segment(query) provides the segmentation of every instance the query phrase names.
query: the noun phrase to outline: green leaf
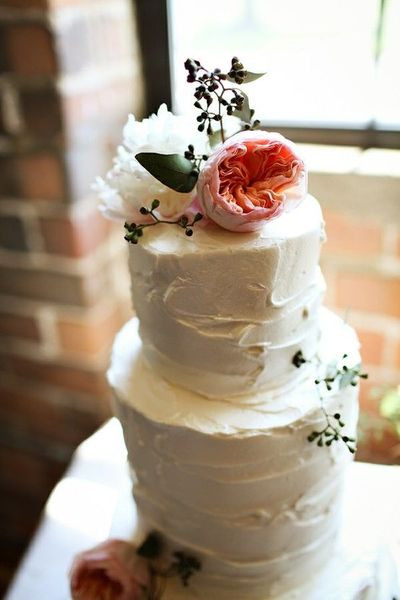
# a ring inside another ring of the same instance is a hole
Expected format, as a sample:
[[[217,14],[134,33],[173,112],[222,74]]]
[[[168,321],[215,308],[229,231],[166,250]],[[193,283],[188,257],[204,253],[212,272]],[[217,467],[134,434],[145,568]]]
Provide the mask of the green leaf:
[[[244,97],[244,101],[240,110],[236,109],[236,110],[232,112],[233,116],[238,117],[242,121],[246,123],[250,123],[252,116],[252,114],[249,103],[249,98],[244,92],[240,91],[241,95]]]
[[[247,71],[247,74],[245,78],[243,83],[249,83],[254,81],[266,75],[266,73],[255,73]]]
[[[255,81],[260,78],[267,74],[265,73],[267,72],[261,73],[256,73],[248,71],[247,70],[247,74],[243,81],[241,85]],[[227,80],[233,83],[236,83],[234,78],[228,75]]]
[[[178,154],[168,154],[168,155],[149,152],[137,153],[135,157],[142,166],[157,179],[166,186],[178,192],[185,193],[192,191],[196,184],[198,176],[191,161]]]

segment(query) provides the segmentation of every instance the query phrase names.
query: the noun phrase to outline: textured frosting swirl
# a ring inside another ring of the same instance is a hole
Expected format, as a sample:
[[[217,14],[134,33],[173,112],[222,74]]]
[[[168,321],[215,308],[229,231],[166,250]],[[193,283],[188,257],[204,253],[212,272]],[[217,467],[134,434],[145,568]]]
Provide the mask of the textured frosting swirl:
[[[132,320],[118,335],[108,376],[115,393],[117,414],[122,421],[131,464],[135,472],[134,493],[144,525],[162,532],[173,548],[182,547],[201,558],[203,569],[193,580],[193,597],[251,599],[275,597],[299,583],[327,559],[337,528],[343,467],[351,457],[344,445],[337,444],[329,448],[318,448],[306,440],[309,431],[322,426],[319,398],[313,383],[316,374],[300,368],[301,378],[294,390],[259,391],[255,394],[214,399],[210,399],[166,381],[143,360],[136,322]],[[322,311],[319,355],[325,363],[347,352],[349,364],[359,363],[358,345],[354,332],[339,319],[327,311]],[[354,434],[357,417],[357,388],[349,387],[327,399],[327,410],[340,411],[346,420],[348,435]]]
[[[321,242],[324,238],[322,215],[318,202],[309,195],[295,210],[267,223],[258,234],[235,234],[213,227],[197,228],[192,238],[177,234],[176,229],[166,225],[148,229],[139,245],[130,247],[130,266],[134,307],[140,320],[140,332],[145,357],[158,373],[171,382],[210,397],[222,397],[282,386],[297,379],[298,373],[291,363],[292,356],[301,348],[306,355],[314,355],[317,346],[319,333],[317,316],[324,289],[324,282],[318,266]]]

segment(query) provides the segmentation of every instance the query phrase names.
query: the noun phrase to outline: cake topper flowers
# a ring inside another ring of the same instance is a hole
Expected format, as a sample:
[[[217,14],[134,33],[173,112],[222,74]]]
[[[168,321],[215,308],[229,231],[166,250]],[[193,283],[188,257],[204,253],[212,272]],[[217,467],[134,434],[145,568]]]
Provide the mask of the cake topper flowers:
[[[260,131],[243,131],[230,138],[211,155],[200,174],[197,187],[200,205],[206,215],[222,227],[232,231],[245,232],[254,231],[262,227],[266,221],[277,217],[284,211],[294,207],[304,198],[306,191],[306,176],[304,164],[291,143],[279,134]]]
[[[293,144],[279,134],[258,130],[260,122],[254,119],[254,110],[250,108],[249,99],[239,86],[258,79],[264,73],[253,73],[247,70],[237,57],[233,57],[229,68],[224,72],[220,69],[208,70],[198,60],[186,59],[187,82],[195,85],[194,106],[199,112],[195,123],[190,123],[186,117],[173,116],[163,104],[157,114],[139,122],[131,115],[124,129],[123,144],[119,147],[114,166],[103,179],[98,178],[95,187],[101,201],[101,209],[107,217],[125,219],[125,239],[135,245],[139,242],[147,228],[162,224],[178,225],[190,237],[194,232],[193,226],[203,218],[204,227],[211,223],[234,232],[254,232],[263,227],[266,221],[277,218],[284,212],[294,209],[306,194],[307,178],[304,164]],[[227,118],[235,121],[237,130],[228,135]]]

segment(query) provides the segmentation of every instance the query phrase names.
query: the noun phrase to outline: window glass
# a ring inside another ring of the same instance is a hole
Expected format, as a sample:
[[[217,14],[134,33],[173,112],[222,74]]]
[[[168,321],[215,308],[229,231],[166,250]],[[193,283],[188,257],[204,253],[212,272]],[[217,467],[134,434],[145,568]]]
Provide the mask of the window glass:
[[[193,87],[186,84],[183,63],[187,57],[200,59],[207,68],[227,68],[233,55],[238,55],[246,67],[253,71],[268,71],[266,76],[250,85],[251,98],[257,117],[270,123],[274,122],[309,126],[364,127],[376,119],[381,126],[400,127],[400,91],[398,61],[400,54],[400,1],[387,0],[386,15],[381,42],[381,55],[377,68],[375,58],[380,0],[338,0],[327,2],[319,0],[205,0],[169,0],[170,43],[172,68],[173,109],[178,112],[187,112],[193,104]]]
[[[400,129],[400,70],[399,66],[400,54],[400,0],[387,0],[384,27],[381,45],[381,53],[378,65],[377,79],[375,88],[376,118],[378,127],[390,129]]]

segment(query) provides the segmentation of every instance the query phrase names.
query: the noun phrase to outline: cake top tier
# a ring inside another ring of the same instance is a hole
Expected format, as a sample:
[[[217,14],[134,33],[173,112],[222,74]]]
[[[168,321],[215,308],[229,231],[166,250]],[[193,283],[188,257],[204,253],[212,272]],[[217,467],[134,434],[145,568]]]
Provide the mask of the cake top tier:
[[[310,195],[294,211],[264,225],[263,230],[250,234],[234,234],[217,227],[197,228],[194,236],[188,238],[175,229],[164,225],[147,232],[140,244],[130,246],[129,264],[132,282],[133,304],[140,321],[140,334],[146,359],[167,380],[210,397],[223,397],[253,392],[263,388],[284,385],[298,377],[298,370],[292,365],[292,358],[300,349],[308,355],[315,353],[318,335],[318,311],[324,289],[324,283],[318,267],[320,247],[323,236],[323,220],[318,202]]]

